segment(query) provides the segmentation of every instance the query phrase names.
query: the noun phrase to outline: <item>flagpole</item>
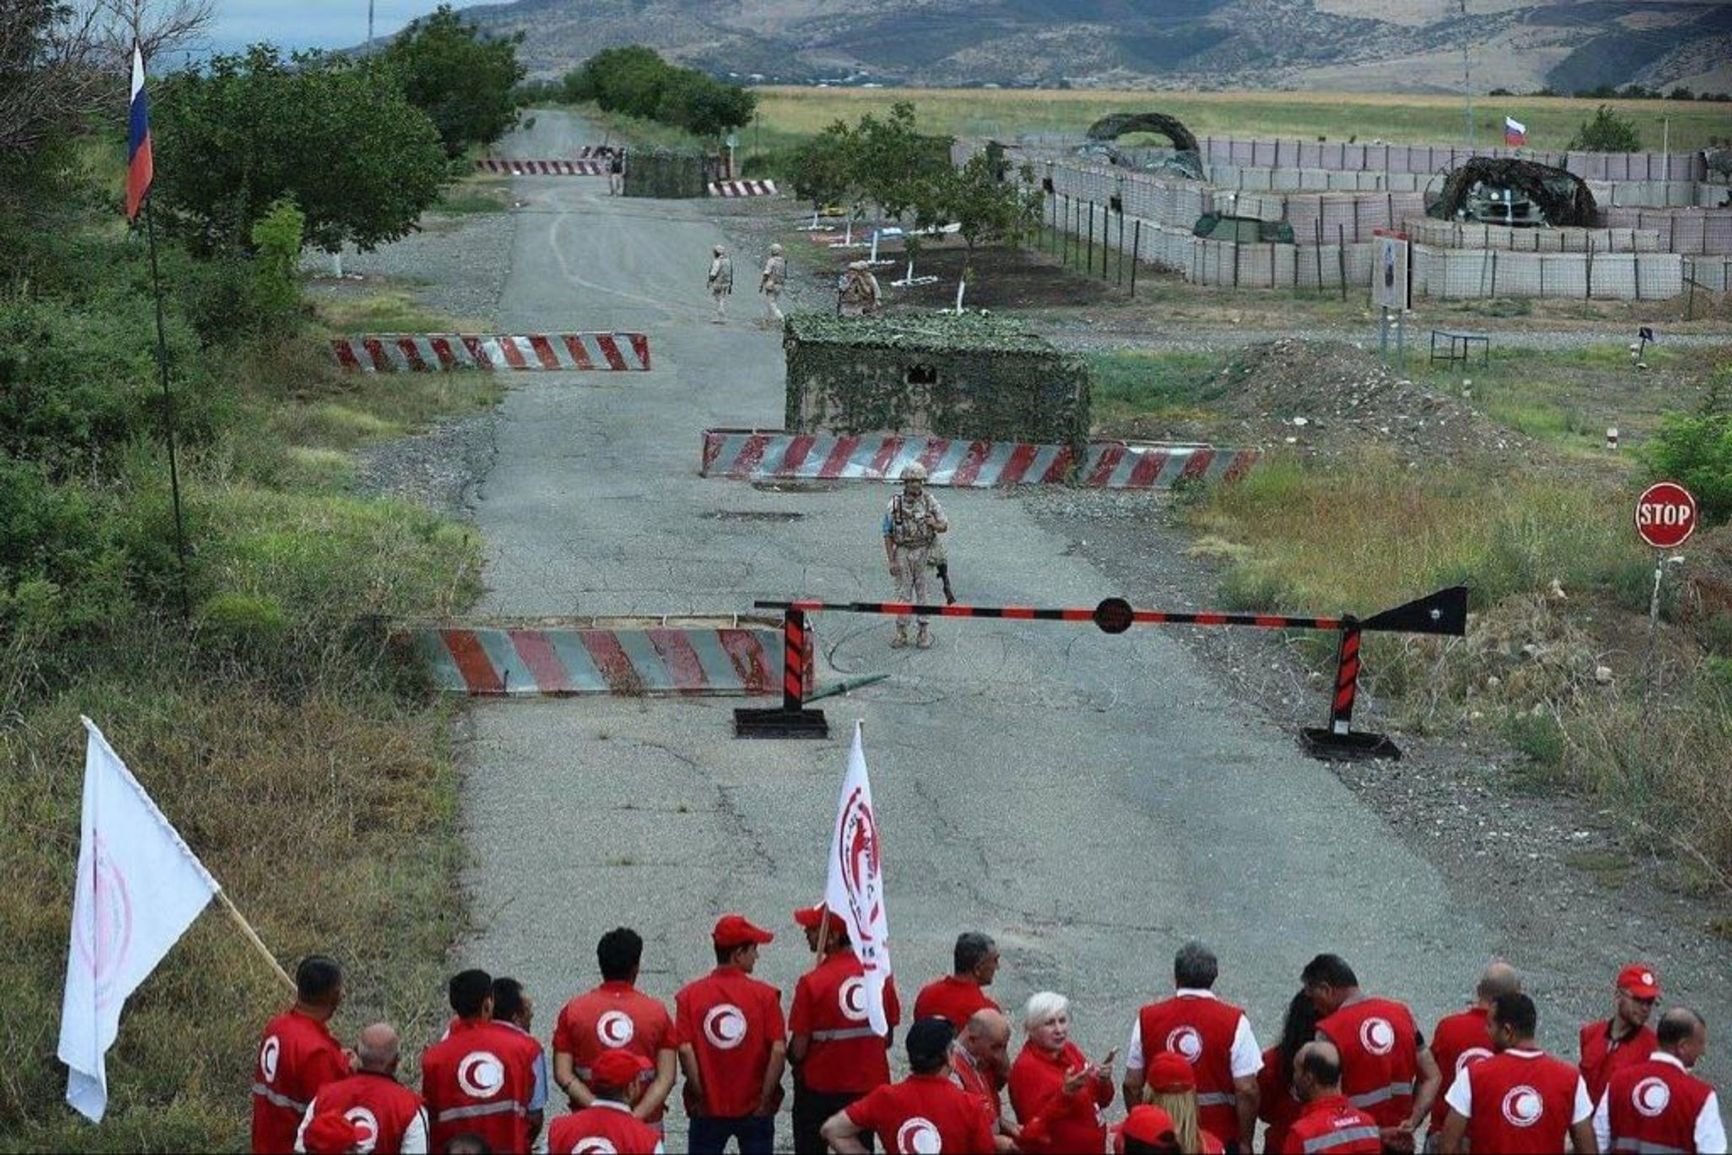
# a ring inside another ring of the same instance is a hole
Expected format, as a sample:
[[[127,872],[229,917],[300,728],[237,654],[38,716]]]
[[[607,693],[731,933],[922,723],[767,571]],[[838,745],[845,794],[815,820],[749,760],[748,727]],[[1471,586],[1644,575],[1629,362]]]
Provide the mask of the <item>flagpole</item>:
[[[177,554],[179,566],[179,591],[183,621],[191,621],[186,542],[178,473],[172,394],[170,388],[168,356],[164,324],[163,297],[154,227],[153,193],[147,193],[144,204],[155,304],[159,373],[164,405],[164,423],[169,459]]]
[[[224,889],[218,888],[216,896],[228,914],[254,948],[267,960],[279,981],[292,993],[297,993],[297,987],[294,981],[262,941],[252,926],[231,901]]]

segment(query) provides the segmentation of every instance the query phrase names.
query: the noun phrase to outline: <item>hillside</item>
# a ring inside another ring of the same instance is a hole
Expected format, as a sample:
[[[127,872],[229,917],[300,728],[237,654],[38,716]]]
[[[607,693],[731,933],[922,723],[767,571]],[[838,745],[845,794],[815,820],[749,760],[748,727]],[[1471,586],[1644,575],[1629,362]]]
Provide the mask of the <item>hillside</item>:
[[[527,33],[521,54],[535,76],[557,76],[603,47],[647,43],[677,60],[713,71],[794,83],[827,80],[949,86],[979,84],[1136,88],[1280,88],[1349,91],[1459,91],[1462,81],[1462,44],[1469,46],[1474,88],[1531,91],[1548,85],[1566,91],[1634,82],[1732,90],[1732,7],[1707,0],[1465,0],[1426,0],[1072,0],[1060,5],[1038,0],[688,0],[518,0],[467,10],[490,31]]]

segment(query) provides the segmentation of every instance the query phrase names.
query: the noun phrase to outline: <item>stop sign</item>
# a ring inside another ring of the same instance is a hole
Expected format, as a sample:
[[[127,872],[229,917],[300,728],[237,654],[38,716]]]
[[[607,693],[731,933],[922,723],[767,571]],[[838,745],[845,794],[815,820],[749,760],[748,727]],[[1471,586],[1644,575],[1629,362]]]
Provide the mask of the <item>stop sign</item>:
[[[1636,506],[1635,523],[1639,534],[1646,543],[1657,549],[1673,549],[1683,544],[1694,532],[1697,519],[1697,502],[1691,493],[1675,482],[1659,482],[1645,490],[1639,498]]]

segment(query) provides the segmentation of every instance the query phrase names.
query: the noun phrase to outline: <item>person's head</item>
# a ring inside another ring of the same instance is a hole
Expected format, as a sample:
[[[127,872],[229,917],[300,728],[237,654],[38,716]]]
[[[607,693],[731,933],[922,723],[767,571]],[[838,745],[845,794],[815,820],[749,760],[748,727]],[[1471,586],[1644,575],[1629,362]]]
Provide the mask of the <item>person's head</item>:
[[[724,256],[726,252],[725,245],[718,244],[712,247],[714,256],[719,257]]]
[[[1218,962],[1214,953],[1201,942],[1193,940],[1183,945],[1174,956],[1174,977],[1176,988],[1210,990],[1218,977]]]
[[[472,1132],[463,1132],[448,1139],[442,1150],[445,1155],[492,1155],[492,1149],[483,1137]]]
[[[769,249],[769,253],[773,256],[779,256],[783,254],[783,246],[779,243],[772,243]]]
[[[1493,960],[1483,971],[1475,990],[1477,1004],[1489,1009],[1501,995],[1521,992],[1520,976],[1513,966],[1502,960]]]
[[[356,1125],[340,1112],[333,1110],[316,1114],[307,1124],[300,1136],[304,1149],[312,1155],[345,1155],[359,1150],[363,1137]]]
[[[341,965],[328,956],[311,955],[302,959],[295,970],[296,1002],[306,1010],[326,1019],[338,1009],[344,997],[344,975]]]
[[[1341,1064],[1339,1052],[1333,1044],[1323,1040],[1314,1040],[1301,1047],[1294,1061],[1292,1087],[1301,1100],[1308,1102],[1340,1093]]]
[[[1281,1036],[1275,1047],[1281,1063],[1283,1086],[1291,1086],[1294,1074],[1294,1062],[1300,1049],[1315,1039],[1317,1024],[1321,1017],[1308,991],[1301,988],[1290,1000],[1284,1020]]]
[[[918,463],[913,463],[903,469],[900,476],[904,492],[911,495],[917,495],[922,492],[928,479],[928,471],[924,466]]]
[[[450,1005],[455,1014],[463,1019],[491,1019],[493,1007],[493,991],[492,978],[485,970],[471,969],[457,973],[448,982],[448,996]]]
[[[948,1067],[950,1045],[955,1037],[954,1027],[946,1020],[935,1016],[917,1020],[909,1029],[906,1038],[906,1045],[911,1071],[917,1075],[932,1075],[944,1070]]]
[[[821,902],[811,907],[803,907],[794,912],[795,921],[805,932],[809,948],[817,952],[821,940],[825,943],[825,953],[834,953],[843,948],[851,946],[846,924],[840,916]],[[826,914],[828,918],[828,934],[823,930]]]
[[[725,914],[718,919],[712,932],[712,943],[718,965],[736,968],[746,973],[752,972],[758,959],[760,946],[772,942],[775,937],[772,932],[756,926],[740,914]]]
[[[971,978],[983,987],[991,984],[999,965],[999,952],[993,939],[984,933],[976,932],[966,932],[958,936],[953,950],[953,969],[956,976]]]
[[[1167,1114],[1171,1122],[1179,1151],[1188,1153],[1202,1151],[1196,1089],[1193,1083],[1189,1089],[1170,1091],[1156,1090],[1153,1085],[1145,1085],[1144,1100],[1146,1104],[1157,1107]]]
[[[1530,996],[1520,992],[1512,992],[1498,996],[1489,1011],[1487,1022],[1495,1051],[1502,1051],[1514,1048],[1524,1048],[1531,1044],[1537,1031],[1538,1019],[1536,1006]]]
[[[1615,986],[1614,1016],[1631,1033],[1645,1026],[1661,996],[1661,991],[1656,974],[1652,968],[1642,964],[1629,964],[1620,971]]]
[[[1321,1016],[1332,1014],[1358,991],[1358,980],[1352,968],[1338,955],[1325,953],[1315,956],[1304,968],[1301,975],[1302,986]]]
[[[400,1055],[400,1043],[397,1033],[391,1025],[382,1022],[370,1025],[361,1031],[357,1041],[356,1052],[360,1070],[392,1076],[398,1067]]]
[[[650,1061],[635,1053],[619,1048],[612,1048],[602,1052],[591,1064],[589,1086],[596,1096],[629,1105],[635,1103],[643,1091],[643,1075],[653,1067]]]
[[[983,1008],[972,1015],[963,1029],[959,1041],[978,1067],[1007,1074],[1009,1067],[1008,1049],[1011,1033],[1010,1022],[1000,1011]]]
[[[638,975],[644,943],[640,935],[630,928],[618,927],[603,935],[596,946],[599,970],[604,981],[634,983]]]
[[[518,980],[508,977],[501,977],[493,979],[493,1019],[509,1022],[527,1031],[531,1029],[533,1018],[533,1003]]]
[[[1656,1031],[1660,1049],[1675,1056],[1688,1068],[1693,1068],[1705,1052],[1707,1043],[1707,1029],[1704,1019],[1690,1008],[1680,1006],[1669,1009],[1662,1014]]]
[[[1132,1107],[1118,1131],[1115,1152],[1121,1152],[1125,1155],[1177,1155],[1181,1150],[1171,1117],[1160,1108],[1147,1104]]]
[[[1070,1024],[1069,1001],[1064,995],[1049,991],[1042,991],[1031,996],[1024,1008],[1024,1030],[1029,1043],[1047,1052],[1058,1052],[1067,1041]]]

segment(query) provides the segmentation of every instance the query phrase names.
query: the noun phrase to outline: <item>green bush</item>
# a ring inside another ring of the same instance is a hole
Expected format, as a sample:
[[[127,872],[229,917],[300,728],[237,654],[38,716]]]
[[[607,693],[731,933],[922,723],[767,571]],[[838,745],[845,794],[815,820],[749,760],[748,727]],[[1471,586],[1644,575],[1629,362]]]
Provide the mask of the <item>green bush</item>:
[[[425,112],[438,128],[447,156],[459,157],[471,146],[493,144],[517,122],[519,104],[515,90],[525,71],[516,58],[516,46],[524,40],[521,32],[507,38],[487,37],[444,3],[432,15],[412,22],[398,35],[384,54],[385,63],[396,72],[411,104]]]
[[[750,122],[756,105],[756,93],[736,85],[724,84],[695,69],[676,68],[662,59],[655,51],[639,44],[600,51],[564,78],[564,94],[572,103],[594,101],[603,111],[620,113],[675,126],[702,137],[716,137]]]
[[[1570,151],[1611,152],[1636,152],[1642,149],[1640,134],[1633,120],[1620,116],[1609,106],[1602,104],[1598,108],[1593,118],[1583,123],[1566,147]]]
[[[1732,376],[1722,371],[1696,413],[1665,417],[1658,432],[1642,447],[1641,454],[1651,480],[1672,480],[1690,490],[1698,502],[1700,520],[1709,528],[1732,520],[1732,392],[1727,379]]]
[[[298,263],[304,238],[305,216],[296,205],[292,197],[283,197],[273,203],[268,214],[253,226],[250,237],[254,247],[254,269],[255,297],[265,324],[260,331],[285,335],[297,328],[301,300],[298,279]]]

